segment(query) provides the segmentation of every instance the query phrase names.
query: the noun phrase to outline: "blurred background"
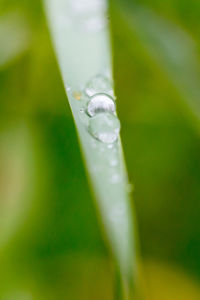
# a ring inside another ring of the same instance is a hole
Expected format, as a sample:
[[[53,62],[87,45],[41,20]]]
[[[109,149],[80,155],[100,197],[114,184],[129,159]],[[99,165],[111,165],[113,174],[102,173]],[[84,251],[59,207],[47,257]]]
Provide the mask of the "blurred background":
[[[113,298],[113,266],[101,231],[97,222],[95,206],[88,187],[72,117],[65,94],[48,31],[41,1],[37,0],[0,0],[0,300],[54,300],[75,299],[108,300]],[[119,115],[122,123],[122,137],[129,176],[134,185],[133,198],[137,216],[143,266],[143,273],[149,299],[156,300],[164,299],[187,300],[200,299],[200,155],[200,17],[200,2],[195,0],[168,0],[164,2],[156,0],[111,0],[110,15],[111,34],[114,57],[114,73]]]

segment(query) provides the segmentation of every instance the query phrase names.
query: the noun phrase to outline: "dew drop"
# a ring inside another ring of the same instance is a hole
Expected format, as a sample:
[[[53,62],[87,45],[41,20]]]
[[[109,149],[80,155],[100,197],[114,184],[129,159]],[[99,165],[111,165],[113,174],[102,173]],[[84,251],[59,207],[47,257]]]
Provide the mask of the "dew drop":
[[[113,96],[113,92],[111,84],[109,80],[105,77],[100,74],[98,74],[90,80],[86,86],[85,92],[87,95],[87,96],[91,97],[98,93],[106,93],[112,96]]]
[[[113,144],[108,144],[107,148],[110,149],[114,148],[113,147]]]
[[[92,97],[88,104],[87,110],[88,114],[92,117],[98,113],[105,112],[109,112],[114,113],[116,109],[114,100],[109,95],[101,93],[102,94],[97,94]]]
[[[71,91],[71,87],[67,86],[66,89],[67,92],[70,92]]]
[[[117,117],[114,115],[107,112],[108,113],[100,113],[91,118],[89,124],[89,130],[92,135],[93,136],[100,141],[104,143],[114,143],[118,138],[118,137],[120,130],[120,123]]]
[[[114,159],[110,161],[110,165],[113,167],[117,166],[118,164],[118,163],[117,159]]]
[[[110,179],[110,181],[113,185],[114,184],[121,182],[121,176],[120,175],[116,173],[117,174],[113,174]]]

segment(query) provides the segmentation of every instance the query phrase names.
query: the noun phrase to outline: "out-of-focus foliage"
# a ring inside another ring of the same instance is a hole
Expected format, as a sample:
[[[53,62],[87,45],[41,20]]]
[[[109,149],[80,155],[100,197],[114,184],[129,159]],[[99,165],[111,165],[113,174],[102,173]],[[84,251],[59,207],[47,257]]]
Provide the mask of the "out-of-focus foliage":
[[[79,150],[74,126],[51,45],[40,1],[10,0],[0,0],[0,179],[0,300],[61,299],[112,299],[113,269],[98,226],[93,201],[90,195]],[[145,263],[144,270],[149,299],[199,299],[200,259],[200,225],[199,221],[200,205],[200,157],[198,108],[190,104],[199,102],[199,30],[200,3],[194,0],[152,1],[132,1],[127,0],[119,2],[112,1],[110,9],[111,17],[115,78],[119,113],[122,124],[122,134],[129,174],[135,186],[134,197],[138,220],[142,257],[154,263]]]

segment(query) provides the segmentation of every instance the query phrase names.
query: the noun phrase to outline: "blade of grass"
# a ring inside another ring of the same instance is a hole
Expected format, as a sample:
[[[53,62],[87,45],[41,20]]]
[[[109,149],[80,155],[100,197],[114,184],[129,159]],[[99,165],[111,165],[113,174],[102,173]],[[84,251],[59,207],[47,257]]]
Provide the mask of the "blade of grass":
[[[112,78],[109,33],[107,25],[106,14],[107,9],[105,0],[98,1],[96,0],[81,1],[67,0],[45,0],[45,9],[47,16],[50,29],[54,43],[64,83],[75,122],[82,150],[86,168],[92,188],[94,192],[101,221],[114,257],[120,271],[122,281],[122,288],[124,292],[123,299],[132,299],[133,295],[132,286],[135,285],[137,275],[136,256],[136,250],[134,238],[134,227],[129,195],[128,188],[128,181],[120,139],[116,142],[110,145],[96,140],[89,132],[88,127],[91,118],[85,113],[88,100],[84,92],[86,84],[99,73],[102,76]]]
[[[183,100],[182,106],[191,120],[198,129],[199,131],[200,111],[200,59],[197,45],[192,37],[183,29],[179,26],[157,14],[149,8],[141,5],[136,5],[132,3],[127,7],[122,0],[118,0],[115,4],[116,12],[121,20],[127,24],[128,24],[134,36],[138,36],[138,40],[141,44],[147,53],[158,65],[172,83]]]

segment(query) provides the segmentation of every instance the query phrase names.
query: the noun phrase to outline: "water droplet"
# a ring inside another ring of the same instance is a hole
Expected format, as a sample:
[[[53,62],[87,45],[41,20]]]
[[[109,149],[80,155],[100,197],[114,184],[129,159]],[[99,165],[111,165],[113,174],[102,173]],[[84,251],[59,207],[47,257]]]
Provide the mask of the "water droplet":
[[[108,113],[99,113],[92,118],[90,119],[89,128],[91,134],[97,139],[102,142],[107,143],[113,143],[117,140],[120,130],[120,123],[116,116],[112,114]]]
[[[113,185],[114,184],[121,182],[121,176],[120,175],[116,173],[117,174],[112,175],[110,179],[110,181]]]
[[[114,167],[118,165],[118,163],[117,159],[114,159],[110,161],[110,165]]]
[[[113,147],[113,144],[108,144],[107,148],[110,149],[114,148]]]
[[[71,90],[71,87],[68,87],[67,85],[66,90],[68,92],[72,91]]]
[[[88,104],[88,106],[87,110],[88,114],[92,117],[98,113],[105,112],[109,112],[114,113],[116,109],[114,100],[109,95],[105,94],[101,93],[103,94],[97,94],[92,97]]]
[[[113,93],[111,84],[109,80],[105,77],[100,74],[98,74],[90,80],[86,86],[85,93],[90,97],[91,97],[98,93],[106,93],[112,96],[113,96]]]

